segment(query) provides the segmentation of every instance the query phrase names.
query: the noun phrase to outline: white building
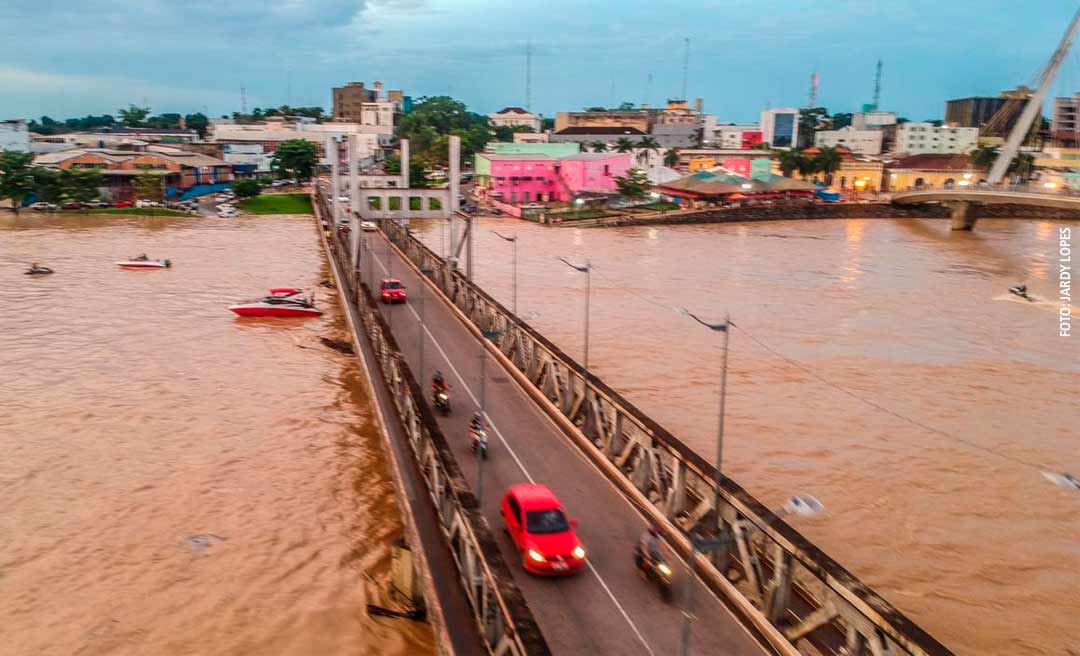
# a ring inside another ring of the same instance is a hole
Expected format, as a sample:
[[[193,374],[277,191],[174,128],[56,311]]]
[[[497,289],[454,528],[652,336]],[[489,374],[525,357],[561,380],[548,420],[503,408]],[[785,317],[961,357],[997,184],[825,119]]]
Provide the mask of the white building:
[[[851,126],[857,130],[869,130],[886,128],[897,124],[897,116],[896,112],[880,110],[872,110],[870,111],[853,113]]]
[[[269,159],[279,143],[295,139],[303,139],[316,144],[321,150],[327,137],[357,135],[360,151],[356,157],[365,165],[375,162],[380,154],[383,135],[372,131],[372,127],[354,123],[291,123],[279,120],[271,120],[255,124],[213,123],[207,140],[222,143],[224,160],[233,164],[255,164],[259,173],[267,170]],[[320,163],[327,163],[324,157]]]
[[[726,125],[718,125],[710,131],[714,138],[707,140],[710,146],[721,149],[728,150],[742,149],[747,141],[746,133],[761,133],[761,128],[755,124],[744,124],[742,125],[732,124]],[[751,139],[748,141],[755,141]]]
[[[21,119],[10,119],[8,120],[0,120],[0,151],[5,150],[11,150],[25,153],[30,152],[30,134],[28,128],[28,121]]]
[[[883,132],[879,130],[854,129],[856,128],[850,126],[835,130],[823,130],[815,132],[815,147],[844,147],[854,153],[864,155],[878,155],[882,152]]]
[[[543,123],[540,115],[534,114],[520,107],[507,107],[499,111],[489,114],[488,117],[494,127],[506,126],[523,126],[531,128],[536,133],[541,132]]]
[[[966,154],[977,148],[978,128],[968,127],[936,127],[932,124],[910,122],[897,125],[895,152],[905,154]]]
[[[791,148],[796,146],[798,142],[799,116],[799,110],[794,108],[780,108],[762,111],[760,120],[763,141],[775,148]]]

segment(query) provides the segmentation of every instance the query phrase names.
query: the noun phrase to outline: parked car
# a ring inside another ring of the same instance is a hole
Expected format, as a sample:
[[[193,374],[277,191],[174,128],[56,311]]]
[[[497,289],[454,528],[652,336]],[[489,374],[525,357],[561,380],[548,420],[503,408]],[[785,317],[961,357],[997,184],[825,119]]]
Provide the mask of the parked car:
[[[380,286],[380,295],[383,303],[405,303],[407,298],[406,288],[399,280],[392,278],[382,279]]]
[[[134,201],[128,200],[122,200],[120,201],[116,201],[112,203],[112,207],[119,208],[128,208],[134,206]]]
[[[359,225],[362,231],[377,231],[377,226],[374,222],[366,221],[361,221]]]
[[[60,206],[56,204],[47,202],[41,202],[39,201],[29,205],[29,208],[38,211],[54,211],[60,209]]]
[[[62,205],[63,209],[68,210],[76,210],[81,209],[85,206],[79,202],[69,202]]]
[[[104,201],[98,200],[94,200],[84,204],[85,207],[93,208],[97,208],[108,207],[109,203]]]
[[[586,552],[574,530],[578,522],[567,517],[562,505],[552,491],[544,485],[528,483],[511,486],[502,502],[501,510],[506,529],[521,557],[522,565],[527,572],[543,575],[560,575],[573,574],[586,565]]]

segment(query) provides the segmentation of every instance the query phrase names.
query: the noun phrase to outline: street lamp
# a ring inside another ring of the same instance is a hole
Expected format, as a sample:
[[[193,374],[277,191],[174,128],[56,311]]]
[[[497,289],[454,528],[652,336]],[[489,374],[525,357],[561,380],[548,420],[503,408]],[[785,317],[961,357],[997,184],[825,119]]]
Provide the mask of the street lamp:
[[[575,218],[579,218],[580,213],[581,211],[581,207],[585,204],[585,200],[581,198],[577,198],[574,200],[575,210]]]
[[[689,647],[691,623],[695,617],[693,607],[693,578],[694,566],[698,551],[705,554],[727,547],[732,538],[726,534],[722,534],[717,538],[712,540],[704,539],[690,535],[690,539],[692,550],[688,570],[686,574],[684,621],[681,632],[679,652],[680,656],[687,656]],[[775,520],[785,516],[792,515],[807,517],[818,515],[824,512],[824,504],[811,495],[795,495],[786,500],[781,509],[774,512],[773,520],[766,522],[765,526],[769,526]],[[716,512],[720,513],[718,505]]]
[[[515,235],[508,237],[501,234],[496,231],[490,231],[495,235],[504,240],[512,243],[513,263],[512,300],[512,311],[515,316],[517,315],[517,247],[518,237]]]
[[[564,258],[560,257],[557,259],[576,271],[586,273],[586,294],[584,324],[584,367],[587,373],[589,367],[589,330],[590,308],[591,284],[591,264],[588,259],[583,267],[573,264]]]

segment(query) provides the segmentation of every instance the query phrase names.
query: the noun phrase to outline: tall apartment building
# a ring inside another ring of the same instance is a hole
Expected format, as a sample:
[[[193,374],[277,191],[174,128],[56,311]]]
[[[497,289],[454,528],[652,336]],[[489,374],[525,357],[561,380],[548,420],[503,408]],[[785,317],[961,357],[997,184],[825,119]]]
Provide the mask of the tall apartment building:
[[[712,137],[707,140],[714,147],[726,150],[749,149],[763,140],[762,132],[759,126],[755,124],[738,125],[734,124],[717,125],[711,132]]]
[[[333,88],[333,118],[337,121],[356,123],[377,128],[374,132],[380,134],[380,139],[384,144],[388,144],[393,134],[395,114],[403,109],[404,97],[402,90],[389,90],[385,93],[381,82],[375,81],[370,89],[362,82],[349,82],[343,87]]]
[[[854,153],[864,155],[879,155],[882,151],[883,131],[879,129],[862,130],[850,126],[837,130],[820,130],[815,133],[815,147],[843,147]]]
[[[1080,93],[1076,93],[1071,97],[1059,97],[1054,99],[1053,111],[1051,121],[1051,139],[1055,145],[1074,148],[1080,145],[1080,99]]]
[[[792,148],[798,143],[799,121],[799,110],[794,108],[780,108],[767,110],[761,113],[761,120],[762,140],[775,148]]]
[[[1003,91],[998,97],[973,97],[948,100],[946,106],[945,123],[950,126],[980,128],[982,136],[997,137],[1006,137],[1014,126],[1032,90],[1022,86],[1014,90]],[[996,121],[991,121],[1000,110],[1004,112]]]
[[[953,127],[949,126],[937,127],[930,123],[915,123],[909,122],[897,126],[895,152],[909,155],[922,154],[967,154],[976,148],[980,130],[973,127]]]

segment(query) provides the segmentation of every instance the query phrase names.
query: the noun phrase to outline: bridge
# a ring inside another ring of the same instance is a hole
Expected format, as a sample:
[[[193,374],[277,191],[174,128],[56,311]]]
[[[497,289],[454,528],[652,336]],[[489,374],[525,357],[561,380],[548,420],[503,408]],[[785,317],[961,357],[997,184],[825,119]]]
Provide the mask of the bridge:
[[[951,229],[971,231],[977,221],[978,206],[989,205],[1016,205],[1041,207],[1074,211],[1080,214],[1080,196],[1064,192],[1052,192],[1038,188],[1018,190],[1014,188],[1000,187],[1002,188],[971,188],[916,190],[895,193],[891,200],[896,205],[939,204],[948,208],[951,215]]]
[[[444,653],[535,654],[621,654],[716,653],[746,655],[848,654],[852,656],[946,656],[952,653],[731,479],[720,476],[715,467],[472,282],[471,219],[456,212],[456,166],[440,207],[408,202],[412,189],[365,191],[357,185],[355,163],[349,163],[348,207],[341,200],[337,148],[349,151],[347,141],[327,144],[331,159],[330,185],[316,184],[315,204],[338,289],[373,387],[406,519],[406,541],[417,556],[414,568]],[[550,580],[525,574],[513,545],[501,532],[500,495],[512,484],[530,481],[548,484],[579,522],[578,532],[589,554],[589,566],[573,578]],[[631,557],[634,542],[650,523],[661,528],[675,569],[676,602],[668,604],[637,573]],[[410,211],[450,222],[451,259],[443,259],[422,244],[405,226]],[[481,408],[493,434],[488,461],[478,461],[466,438],[468,416]],[[452,387],[454,414],[437,417],[428,405],[428,382],[436,368],[443,371]],[[390,307],[376,302],[371,292],[383,277],[399,278],[409,289],[409,303]],[[356,230],[360,218],[378,221],[378,231]],[[343,217],[353,216],[351,233],[340,230]],[[457,137],[450,137],[451,163],[456,160]],[[702,539],[710,544],[708,556],[696,550]],[[373,212],[370,197],[384,198]]]

